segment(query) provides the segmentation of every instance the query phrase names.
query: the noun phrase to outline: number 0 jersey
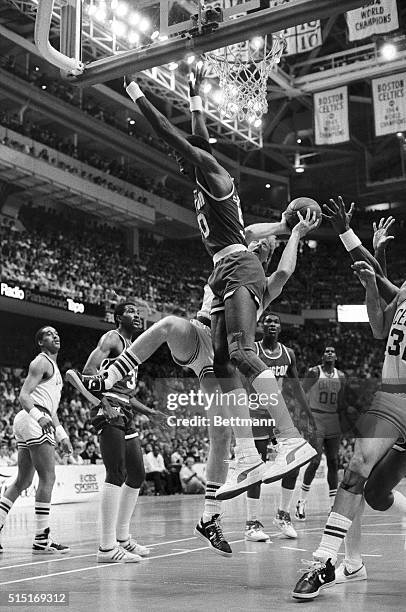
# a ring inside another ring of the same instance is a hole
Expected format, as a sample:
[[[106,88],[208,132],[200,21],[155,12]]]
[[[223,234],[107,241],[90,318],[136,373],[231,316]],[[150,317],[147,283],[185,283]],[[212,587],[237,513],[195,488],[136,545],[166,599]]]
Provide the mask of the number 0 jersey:
[[[338,395],[342,385],[342,379],[343,375],[335,367],[332,375],[330,376],[325,373],[322,367],[319,365],[314,369],[317,369],[319,375],[317,380],[308,393],[309,405],[311,410],[317,413],[336,413],[338,409]]]
[[[197,188],[194,191],[194,202],[197,215],[197,219],[202,238],[203,244],[211,257],[226,247],[235,244],[240,244],[247,247],[245,236],[244,223],[238,194],[234,185],[229,195],[219,198],[214,196],[196,179]]]
[[[109,391],[104,394],[108,397],[124,396],[128,398],[136,393],[135,392],[138,374],[138,366],[131,373],[116,383],[114,385]],[[100,371],[106,370],[117,358],[119,356],[112,358],[107,358],[103,360],[100,367]],[[131,345],[131,341],[124,338],[117,330],[113,330],[119,337],[123,345],[123,351]]]
[[[403,300],[398,306],[391,326],[386,346],[385,355],[382,372],[382,391],[397,392],[406,393],[406,300]]]

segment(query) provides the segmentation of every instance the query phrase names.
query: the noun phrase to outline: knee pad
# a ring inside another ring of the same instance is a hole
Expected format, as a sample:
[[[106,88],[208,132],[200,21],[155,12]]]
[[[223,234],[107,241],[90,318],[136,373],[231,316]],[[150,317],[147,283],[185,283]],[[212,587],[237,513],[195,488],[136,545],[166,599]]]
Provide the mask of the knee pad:
[[[231,341],[229,343],[229,352],[231,360],[239,370],[245,376],[250,380],[254,378],[267,368],[265,364],[260,360],[256,354],[255,347],[246,340],[244,331],[240,331],[233,334]]]
[[[341,488],[355,495],[358,495],[363,493],[365,483],[367,479],[359,474],[347,468],[344,473],[343,479],[341,483]]]
[[[385,511],[389,509],[393,504],[394,499],[392,491],[387,491],[384,489],[375,486],[368,480],[365,485],[364,490],[364,495],[366,503],[373,509],[379,511]]]

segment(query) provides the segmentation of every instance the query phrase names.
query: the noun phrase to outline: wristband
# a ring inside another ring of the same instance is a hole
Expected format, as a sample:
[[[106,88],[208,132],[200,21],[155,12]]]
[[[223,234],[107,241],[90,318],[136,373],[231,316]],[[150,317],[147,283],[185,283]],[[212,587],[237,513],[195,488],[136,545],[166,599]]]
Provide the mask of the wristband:
[[[69,437],[62,425],[58,425],[55,430],[55,437],[58,443],[65,439],[68,439]]]
[[[130,98],[135,102],[141,97],[144,97],[144,95],[138,84],[134,81],[133,81],[126,87],[126,91]]]
[[[39,409],[35,407],[29,411],[30,416],[38,422],[41,418],[45,417],[44,413],[39,410]]]
[[[345,232],[344,233],[339,235],[340,238],[346,250],[349,252],[358,247],[362,245],[361,241],[351,228]]]
[[[202,98],[198,95],[190,97],[190,112],[197,111],[203,112],[203,107]]]

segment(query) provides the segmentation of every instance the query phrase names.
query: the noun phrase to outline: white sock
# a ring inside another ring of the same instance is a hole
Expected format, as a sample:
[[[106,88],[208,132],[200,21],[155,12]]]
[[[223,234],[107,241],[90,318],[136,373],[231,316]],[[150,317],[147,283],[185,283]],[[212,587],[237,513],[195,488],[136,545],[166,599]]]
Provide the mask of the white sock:
[[[248,459],[252,462],[261,460],[253,438],[236,438],[236,443],[234,451],[236,459]]]
[[[337,558],[337,554],[349,528],[350,528],[352,521],[346,517],[335,512],[331,512],[327,520],[322,538],[318,548],[313,554],[313,558],[325,561],[331,558],[331,563],[335,565]]]
[[[294,491],[294,489],[292,490],[281,487],[280,499],[280,503],[278,509],[286,512],[290,512],[290,507]]]
[[[300,501],[307,501],[310,491],[310,486],[312,485],[307,485],[303,483],[301,489],[300,497]]]
[[[100,541],[100,548],[103,550],[112,550],[116,545],[116,528],[119,505],[121,489],[121,487],[105,482],[102,489],[100,509],[101,518]]]
[[[121,490],[118,513],[116,529],[117,540],[121,542],[128,540],[130,529],[130,521],[136,505],[140,489],[133,488],[123,483]]]
[[[51,503],[49,502],[41,502],[35,501],[35,515],[36,531],[36,535],[39,535],[43,533],[45,529],[49,526],[49,518]]]
[[[222,486],[222,483],[207,481],[206,486],[204,508],[203,517],[203,522],[208,522],[213,515],[220,514],[221,510],[221,501],[215,499],[215,495],[216,491]]]
[[[406,514],[406,497],[397,490],[393,490],[394,502],[390,508],[398,511],[403,514]]]
[[[3,495],[0,499],[0,529],[2,528],[5,522],[9,512],[13,506],[13,502],[9,499]]]
[[[246,498],[247,504],[247,521],[250,521],[257,520],[258,516],[260,503],[260,499],[252,498],[248,497]]]

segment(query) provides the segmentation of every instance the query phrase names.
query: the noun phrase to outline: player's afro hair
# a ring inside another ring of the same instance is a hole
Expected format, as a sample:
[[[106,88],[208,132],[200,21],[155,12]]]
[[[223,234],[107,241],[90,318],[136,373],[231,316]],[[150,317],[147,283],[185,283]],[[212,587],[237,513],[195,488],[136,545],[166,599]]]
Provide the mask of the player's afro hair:
[[[134,302],[130,300],[125,301],[118,302],[115,307],[114,310],[114,319],[117,326],[119,325],[118,316],[122,316],[124,313],[126,306],[129,305],[136,306],[135,302]]]
[[[204,150],[209,153],[212,154],[212,148],[209,142],[209,141],[202,137],[197,135],[192,135],[187,137],[188,142],[194,146]]]

